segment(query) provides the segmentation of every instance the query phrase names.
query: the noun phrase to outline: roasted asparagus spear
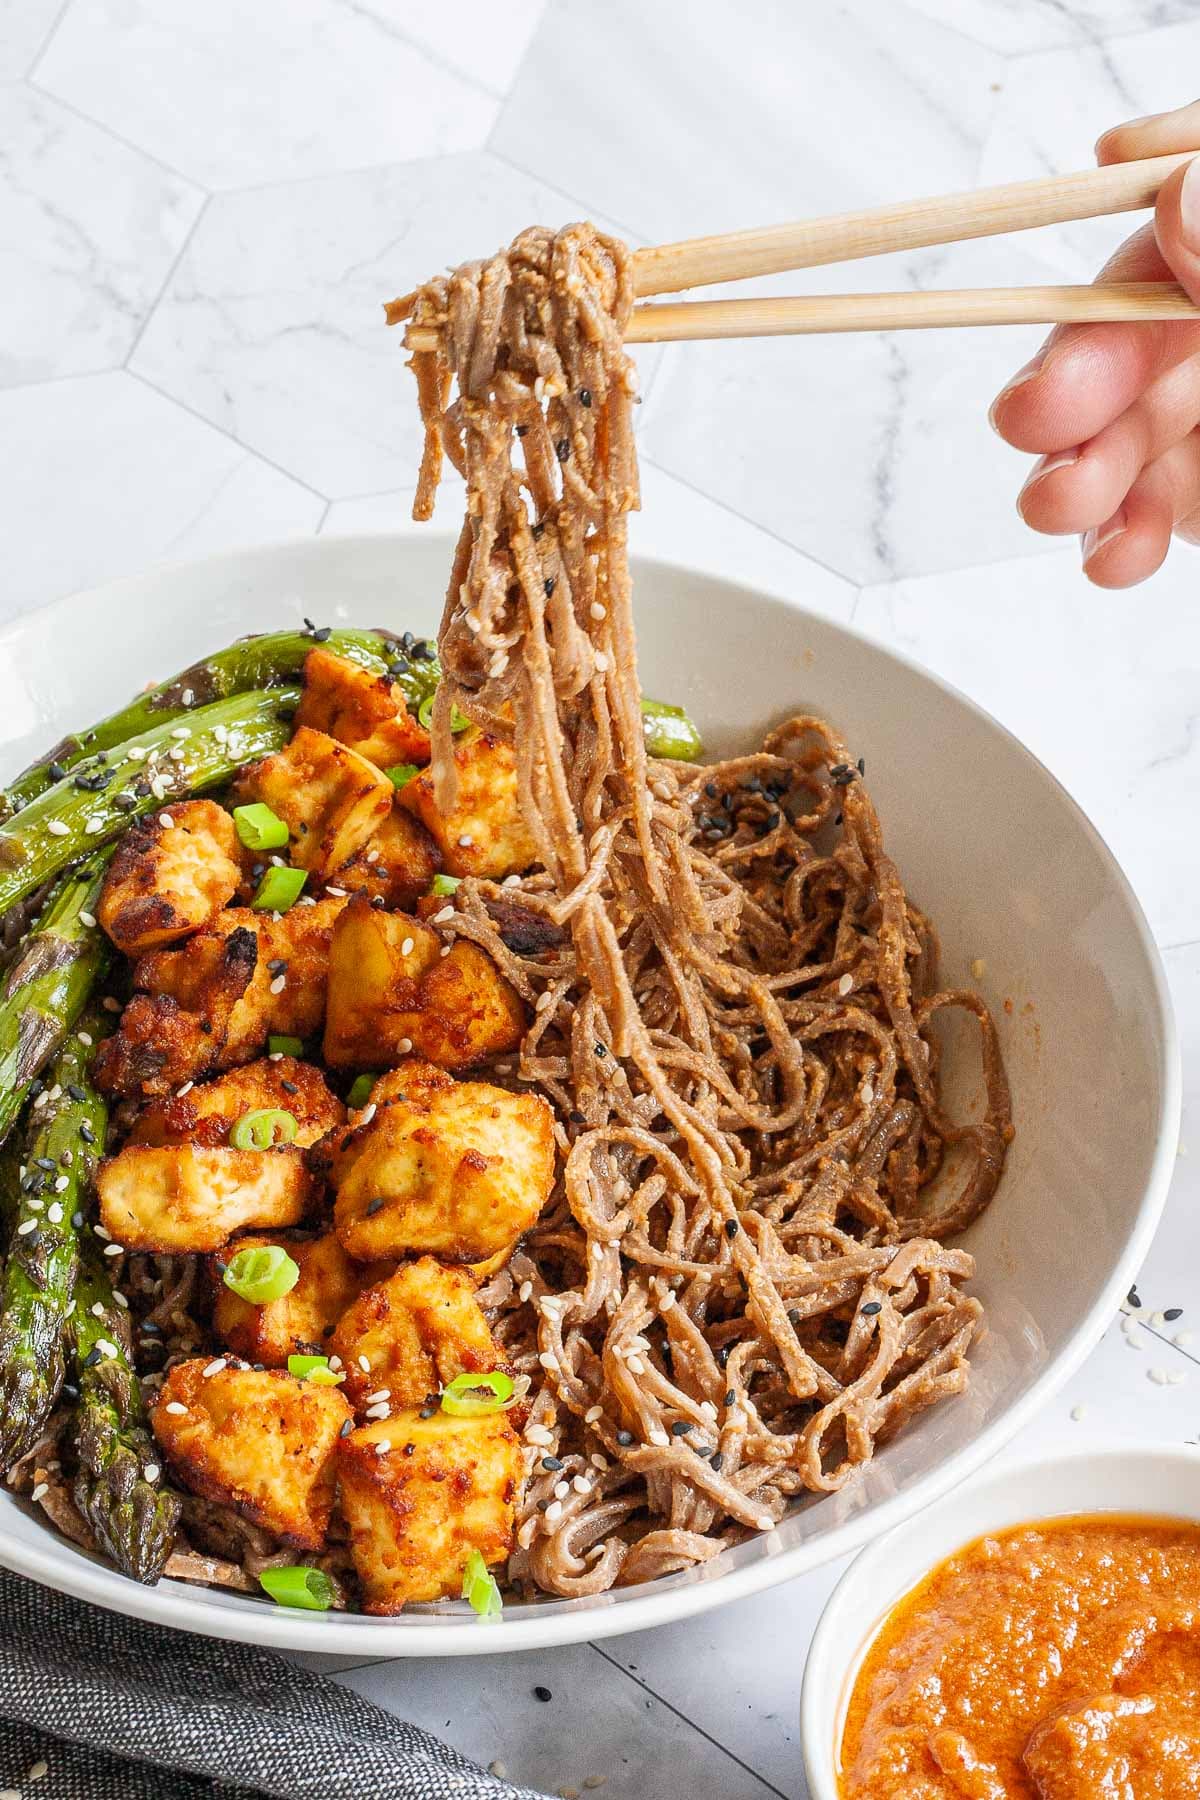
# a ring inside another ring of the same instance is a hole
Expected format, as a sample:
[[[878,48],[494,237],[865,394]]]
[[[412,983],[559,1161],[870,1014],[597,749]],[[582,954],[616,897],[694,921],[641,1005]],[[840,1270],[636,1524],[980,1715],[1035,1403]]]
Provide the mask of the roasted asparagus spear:
[[[94,912],[108,858],[104,853],[62,882],[6,972],[0,990],[0,1142],[7,1136],[18,1116],[35,1078],[75,1021],[108,961],[107,943],[95,925]]]
[[[69,1029],[49,1071],[49,1081],[35,1097],[25,1137],[16,1215],[0,1285],[0,1467],[7,1469],[33,1446],[57,1397],[64,1375],[64,1334],[71,1311],[78,1265],[81,1207],[103,1139],[106,1111],[98,1096],[85,1085],[95,1037],[84,1027]]]
[[[123,1318],[93,1239],[84,1239],[70,1328],[79,1398],[75,1420],[78,1463],[73,1490],[76,1505],[88,1522],[99,1546],[123,1572],[148,1585],[157,1582],[172,1548],[180,1508],[178,1498],[162,1486],[161,1467],[150,1432],[140,1390],[126,1346]]]
[[[163,723],[139,734],[111,752],[89,758],[76,772],[51,786],[0,827],[0,913],[69,864],[117,837],[132,818],[218,784],[242,764],[280,748],[290,734],[290,716],[300,696],[297,688],[247,692],[189,712],[187,725]]]

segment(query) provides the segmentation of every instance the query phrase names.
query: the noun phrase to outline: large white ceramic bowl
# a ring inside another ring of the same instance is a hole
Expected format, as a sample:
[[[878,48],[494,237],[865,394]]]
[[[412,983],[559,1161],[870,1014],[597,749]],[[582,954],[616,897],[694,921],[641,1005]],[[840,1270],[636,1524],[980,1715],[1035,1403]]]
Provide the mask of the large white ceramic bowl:
[[[634,568],[645,689],[687,703],[715,754],[753,745],[770,723],[799,708],[827,712],[865,762],[870,785],[911,892],[939,923],[948,980],[962,980],[982,960],[981,984],[997,1011],[1015,1102],[1017,1135],[997,1200],[969,1235],[991,1328],[976,1350],[970,1394],[921,1417],[844,1492],[800,1506],[776,1529],[694,1571],[585,1600],[508,1604],[502,1621],[483,1625],[459,1609],[384,1620],[288,1611],[242,1597],[165,1582],[147,1591],[78,1552],[6,1492],[0,1498],[0,1561],[41,1581],[116,1610],[212,1635],[347,1654],[472,1654],[572,1642],[661,1624],[759,1590],[859,1547],[938,1497],[984,1462],[1057,1388],[1094,1344],[1141,1261],[1160,1213],[1175,1150],[1179,1103],[1177,1052],[1163,973],[1137,901],[1101,839],[1049,773],[998,724],[945,684],[888,651],[791,603],[675,566],[641,560]],[[451,555],[447,538],[434,535],[306,540],[169,568],[56,603],[0,631],[0,780],[56,739],[238,634],[311,618],[433,631]],[[965,1105],[978,1084],[971,1035],[951,1047],[952,1104]]]
[[[830,1597],[813,1640],[806,1666],[801,1701],[801,1739],[811,1800],[838,1800],[838,1752],[855,1677],[880,1625],[899,1600],[939,1563],[985,1534],[1052,1517],[1080,1513],[1138,1514],[1200,1520],[1200,1449],[1167,1444],[1160,1448],[1079,1452],[989,1474],[942,1503],[926,1509],[877,1542],[853,1562]]]

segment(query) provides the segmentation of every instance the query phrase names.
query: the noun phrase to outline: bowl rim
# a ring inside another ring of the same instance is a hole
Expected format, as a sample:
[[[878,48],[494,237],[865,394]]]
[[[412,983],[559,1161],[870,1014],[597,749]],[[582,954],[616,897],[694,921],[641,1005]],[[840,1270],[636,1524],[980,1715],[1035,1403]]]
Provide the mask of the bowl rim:
[[[1074,1374],[1099,1339],[1142,1262],[1161,1218],[1174,1166],[1183,1103],[1180,1048],[1164,966],[1136,892],[1106,840],[1061,782],[1015,734],[958,688],[911,657],[842,620],[811,610],[765,585],[740,582],[696,563],[635,553],[630,558],[635,581],[639,569],[662,571],[676,580],[716,583],[735,594],[785,605],[804,624],[850,639],[930,683],[1000,735],[1041,774],[1100,852],[1123,900],[1149,976],[1147,1000],[1155,1009],[1160,1049],[1155,1145],[1134,1224],[1107,1282],[1056,1357],[1000,1417],[911,1486],[861,1512],[815,1541],[780,1550],[766,1533],[760,1558],[701,1581],[662,1576],[638,1593],[623,1589],[620,1605],[597,1605],[595,1598],[547,1603],[554,1609],[480,1623],[464,1614],[388,1619],[354,1615],[316,1615],[278,1607],[216,1605],[205,1587],[143,1587],[49,1532],[44,1545],[19,1544],[0,1531],[0,1565],[76,1598],[165,1626],[214,1637],[296,1651],[382,1657],[479,1655],[539,1649],[626,1634],[685,1619],[780,1584],[854,1552],[942,1500],[1007,1444]],[[80,605],[111,606],[139,587],[221,568],[250,573],[297,554],[332,558],[392,547],[401,558],[407,543],[455,542],[452,532],[374,532],[285,538],[196,557],[154,561],[143,570],[50,600],[0,625],[0,655],[16,650],[28,621],[66,616]]]
[[[971,1497],[983,1499],[993,1490],[1018,1489],[1022,1497],[1010,1522],[993,1528],[999,1531],[1080,1513],[1140,1518],[1179,1518],[1200,1523],[1200,1446],[1167,1441],[1139,1445],[1083,1447],[1006,1464],[971,1485]],[[899,1600],[893,1600],[882,1613],[866,1608],[869,1623],[848,1662],[831,1642],[845,1612],[877,1577],[886,1584],[890,1560],[907,1532],[917,1531],[924,1522],[945,1527],[938,1532],[939,1547],[922,1560],[921,1571],[906,1583],[900,1599],[944,1561],[978,1539],[980,1530],[954,1526],[954,1508],[943,1504],[912,1515],[855,1557],[827,1598],[811,1641],[802,1684],[799,1714],[801,1749],[811,1800],[841,1800],[837,1769],[837,1741],[849,1695],[850,1675],[856,1674],[867,1649]],[[1125,1475],[1134,1456],[1141,1465],[1151,1461],[1188,1469],[1197,1480],[1195,1498],[1164,1506],[1132,1506],[1105,1503],[1106,1477],[1119,1472]],[[1065,1471],[1073,1474],[1088,1469],[1096,1475],[1097,1501],[1085,1508],[1038,1504],[1038,1496]],[[829,1685],[837,1686],[835,1736],[827,1737]]]

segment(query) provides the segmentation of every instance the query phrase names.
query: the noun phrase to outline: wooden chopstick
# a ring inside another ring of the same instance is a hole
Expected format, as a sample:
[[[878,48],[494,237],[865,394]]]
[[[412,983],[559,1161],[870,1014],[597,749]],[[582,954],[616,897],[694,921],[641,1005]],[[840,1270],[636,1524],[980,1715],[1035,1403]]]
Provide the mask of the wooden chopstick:
[[[634,292],[643,297],[713,284],[1152,207],[1164,180],[1197,153],[1185,152],[1092,170],[889,205],[885,207],[640,249],[633,256]],[[626,341],[637,342],[983,325],[1199,318],[1200,311],[1175,284],[1164,282],[737,299],[641,306],[633,309]],[[413,351],[436,349],[437,331],[409,326],[404,343]]]
[[[1180,286],[1166,282],[1103,285],[919,291],[677,302],[640,306],[632,311],[626,342],[635,343],[967,326],[1105,321],[1200,319],[1200,310]]]
[[[1164,181],[1175,169],[1192,160],[1196,152],[1186,152],[1078,172],[894,204],[882,207],[640,249],[634,253],[634,287],[640,297],[758,276],[1142,209],[1152,206]]]

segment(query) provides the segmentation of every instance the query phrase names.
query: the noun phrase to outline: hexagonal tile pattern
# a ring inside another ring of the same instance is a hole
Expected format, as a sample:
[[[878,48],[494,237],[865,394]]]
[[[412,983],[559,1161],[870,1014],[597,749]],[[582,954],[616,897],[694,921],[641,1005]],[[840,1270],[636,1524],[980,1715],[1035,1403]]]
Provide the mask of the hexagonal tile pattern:
[[[8,87],[0,99],[0,386],[115,366],[124,360],[203,204],[201,192],[48,98],[24,87]]]
[[[61,0],[0,0],[0,81],[18,80],[28,73],[50,34],[61,9]]]
[[[5,574],[0,619],[11,617],[50,598],[139,570],[153,560],[188,556],[315,530],[323,511],[322,500],[126,373],[118,371],[0,393],[0,482],[5,504]]]
[[[399,333],[384,328],[381,302],[472,251],[500,245],[533,219],[559,224],[579,215],[580,207],[543,183],[479,153],[214,198],[138,348],[132,365],[160,387],[330,497],[372,493],[413,480],[421,444],[412,378],[406,370]]]
[[[38,68],[38,83],[204,185],[220,188],[319,174],[481,146],[496,115],[496,100],[416,49],[401,29],[407,7],[395,0],[206,0],[75,0]]]
[[[1086,0],[1085,4],[1067,5],[1061,0],[949,0],[907,0],[911,6],[938,21],[950,24],[976,41],[1010,56],[1065,45],[1093,45],[1115,35],[1182,21],[1195,15],[1194,0]]]
[[[506,93],[528,47],[529,42],[548,0],[456,0],[449,6],[404,8],[403,24],[406,35],[433,56],[497,96]]]

